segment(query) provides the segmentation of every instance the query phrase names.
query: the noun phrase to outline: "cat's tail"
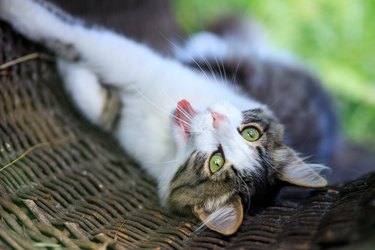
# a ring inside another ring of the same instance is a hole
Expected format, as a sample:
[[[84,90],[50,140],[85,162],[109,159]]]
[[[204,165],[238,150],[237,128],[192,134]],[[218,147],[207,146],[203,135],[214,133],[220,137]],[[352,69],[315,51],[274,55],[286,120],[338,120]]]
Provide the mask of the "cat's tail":
[[[296,66],[300,65],[298,58],[284,49],[280,49],[273,45],[269,38],[265,28],[255,20],[250,18],[243,18],[228,16],[222,18],[208,26],[204,31],[192,35],[182,47],[175,48],[175,54],[177,58],[187,64],[202,63],[207,63],[207,61],[211,61],[219,63],[223,61],[241,61],[254,60],[271,61],[286,65]]]

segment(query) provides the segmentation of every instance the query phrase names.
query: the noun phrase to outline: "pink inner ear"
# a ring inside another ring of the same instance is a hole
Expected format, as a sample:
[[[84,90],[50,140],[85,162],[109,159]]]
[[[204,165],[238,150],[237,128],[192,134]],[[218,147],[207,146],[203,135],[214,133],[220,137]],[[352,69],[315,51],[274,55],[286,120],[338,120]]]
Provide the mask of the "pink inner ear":
[[[192,107],[189,101],[182,99],[177,103],[177,107],[174,116],[175,114],[175,119],[178,125],[183,129],[185,138],[187,140],[190,127],[191,119],[198,113]]]

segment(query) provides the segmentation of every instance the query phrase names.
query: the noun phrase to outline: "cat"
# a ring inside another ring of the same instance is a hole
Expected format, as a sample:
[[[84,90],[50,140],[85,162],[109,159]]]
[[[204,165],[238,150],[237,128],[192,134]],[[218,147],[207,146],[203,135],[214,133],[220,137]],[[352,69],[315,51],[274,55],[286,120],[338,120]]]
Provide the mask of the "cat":
[[[331,162],[335,144],[340,138],[338,120],[333,107],[331,98],[322,86],[319,80],[301,60],[289,52],[275,47],[269,39],[265,28],[255,20],[249,18],[243,19],[232,16],[225,16],[207,26],[203,32],[196,33],[189,37],[182,48],[174,46],[175,53],[178,59],[188,65],[207,72],[207,74],[215,73],[217,78],[224,77],[228,79],[236,79],[235,84],[240,90],[250,93],[252,98],[268,106],[274,113],[285,127],[285,142],[294,149],[306,156],[312,161],[322,162],[334,167]]]
[[[250,203],[253,196],[266,193],[269,188],[284,182],[305,187],[323,187],[328,183],[321,173],[326,167],[319,164],[308,164],[291,148],[284,143],[284,127],[268,107],[235,88],[229,81],[209,76],[188,67],[177,60],[160,55],[149,48],[130,39],[103,28],[91,27],[64,13],[48,3],[40,0],[0,0],[0,18],[12,25],[14,29],[31,40],[42,44],[52,50],[58,57],[58,68],[67,91],[78,108],[91,122],[113,133],[128,154],[132,156],[157,182],[161,204],[174,213],[187,216],[196,216],[209,228],[224,235],[230,235],[236,232],[242,223],[245,203]],[[113,86],[121,97],[115,106],[118,110],[117,116],[108,115],[108,93],[102,84]]]

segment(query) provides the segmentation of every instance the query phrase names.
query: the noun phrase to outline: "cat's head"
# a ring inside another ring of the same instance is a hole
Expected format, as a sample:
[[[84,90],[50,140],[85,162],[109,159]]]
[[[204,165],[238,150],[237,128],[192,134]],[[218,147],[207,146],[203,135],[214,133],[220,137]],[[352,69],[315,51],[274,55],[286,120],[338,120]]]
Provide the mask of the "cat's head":
[[[198,111],[192,107],[188,101],[183,100],[178,103],[174,116],[176,121],[174,130],[179,149],[184,154],[186,159],[170,182],[166,203],[169,209],[180,214],[193,214],[197,217],[211,229],[226,235],[234,234],[243,221],[243,204],[241,197],[250,197],[257,193],[257,188],[263,183],[273,183],[279,180],[306,187],[321,187],[327,184],[326,180],[318,174],[326,167],[319,165],[307,164],[290,148],[283,143],[283,127],[277,120],[270,111],[265,108],[259,108],[241,111],[228,103],[215,104],[202,111]]]

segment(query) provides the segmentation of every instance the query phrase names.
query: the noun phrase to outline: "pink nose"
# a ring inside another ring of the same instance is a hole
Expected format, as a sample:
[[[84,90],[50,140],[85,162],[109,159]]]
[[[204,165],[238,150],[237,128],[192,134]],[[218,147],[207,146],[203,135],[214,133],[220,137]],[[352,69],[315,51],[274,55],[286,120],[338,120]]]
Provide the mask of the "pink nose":
[[[219,124],[226,120],[228,120],[227,116],[219,113],[213,112],[211,112],[211,114],[213,118],[213,125],[216,129],[217,128]]]

